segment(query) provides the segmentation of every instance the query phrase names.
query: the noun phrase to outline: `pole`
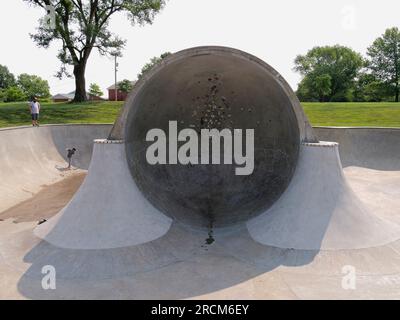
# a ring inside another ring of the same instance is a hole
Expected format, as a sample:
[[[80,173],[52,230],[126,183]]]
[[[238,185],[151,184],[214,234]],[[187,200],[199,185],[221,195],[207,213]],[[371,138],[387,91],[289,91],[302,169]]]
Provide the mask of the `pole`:
[[[115,101],[118,101],[118,93],[117,78],[117,66],[118,68],[117,59],[117,55],[115,54],[114,58],[115,56]]]

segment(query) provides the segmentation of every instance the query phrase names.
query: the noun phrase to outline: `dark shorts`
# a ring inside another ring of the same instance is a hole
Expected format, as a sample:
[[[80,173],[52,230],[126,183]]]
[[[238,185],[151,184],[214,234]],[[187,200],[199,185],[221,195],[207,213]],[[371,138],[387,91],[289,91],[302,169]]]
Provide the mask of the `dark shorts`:
[[[37,113],[33,113],[35,114],[31,114],[32,118],[32,120],[36,120],[35,121],[39,119],[39,114]]]

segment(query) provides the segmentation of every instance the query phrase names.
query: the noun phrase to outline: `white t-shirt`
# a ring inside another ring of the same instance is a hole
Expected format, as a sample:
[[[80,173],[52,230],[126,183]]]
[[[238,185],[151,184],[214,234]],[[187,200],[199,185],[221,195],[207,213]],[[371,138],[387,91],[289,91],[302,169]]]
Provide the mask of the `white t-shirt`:
[[[33,102],[32,100],[31,105],[31,113],[34,114],[38,114],[40,109],[40,105],[39,102],[35,101],[37,102]]]

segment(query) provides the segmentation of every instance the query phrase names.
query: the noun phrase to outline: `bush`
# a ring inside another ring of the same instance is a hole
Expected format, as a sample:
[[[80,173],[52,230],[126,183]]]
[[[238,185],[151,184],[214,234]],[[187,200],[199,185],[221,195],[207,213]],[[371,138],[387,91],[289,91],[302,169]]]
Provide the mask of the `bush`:
[[[22,101],[26,100],[26,94],[20,88],[16,86],[13,86],[8,88],[3,91],[3,101],[7,102],[11,102]]]

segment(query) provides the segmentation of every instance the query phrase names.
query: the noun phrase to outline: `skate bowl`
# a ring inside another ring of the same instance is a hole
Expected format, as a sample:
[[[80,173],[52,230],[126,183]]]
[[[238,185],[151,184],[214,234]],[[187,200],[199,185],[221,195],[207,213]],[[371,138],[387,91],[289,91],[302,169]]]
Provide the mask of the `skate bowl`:
[[[296,97],[284,79],[268,65],[255,57],[238,50],[220,47],[201,47],[182,51],[168,57],[144,76],[134,87],[112,129],[108,139],[96,140],[88,175],[79,191],[65,208],[53,218],[35,229],[37,236],[58,247],[77,249],[103,249],[138,245],[164,237],[173,223],[217,234],[227,228],[233,229],[245,227],[252,239],[263,245],[300,250],[334,250],[363,248],[382,245],[397,240],[400,233],[398,226],[376,215],[363,205],[347,182],[343,173],[338,143],[318,141]],[[237,174],[237,169],[244,163],[220,161],[238,148],[240,157],[250,149],[252,168],[247,174]],[[157,143],[153,156],[158,160],[150,163],[147,151]],[[188,144],[183,154],[192,160],[185,163],[181,162],[181,149]],[[203,133],[214,131],[205,141],[209,148],[203,149]],[[224,130],[232,136],[223,137],[224,144],[219,134]],[[215,136],[219,138],[216,150],[212,140]],[[150,136],[154,129],[159,136]],[[193,152],[193,135],[196,142]]]
[[[124,200],[117,195],[127,188],[134,188],[127,163],[124,144],[119,141],[98,140],[92,144],[93,135],[99,138],[107,136],[112,126],[72,125],[0,130],[1,145],[9,154],[8,158],[2,157],[2,166],[11,165],[14,150],[25,149],[25,159],[16,159],[24,168],[25,180],[35,181],[38,172],[60,173],[54,164],[40,169],[40,164],[55,162],[65,168],[64,148],[70,145],[64,141],[71,141],[75,144],[88,141],[85,158],[92,158],[87,178],[70,203],[57,218],[40,225],[33,235],[30,225],[1,222],[0,250],[2,257],[1,266],[6,283],[0,296],[11,298],[138,298],[163,299],[196,297],[221,299],[260,298],[310,299],[398,298],[399,254],[400,245],[393,224],[383,223],[382,210],[391,206],[392,216],[398,216],[400,184],[399,170],[387,171],[388,167],[377,168],[383,157],[390,165],[400,161],[398,153],[392,151],[400,145],[400,130],[380,128],[369,129],[345,128],[314,128],[319,139],[330,140],[339,137],[341,145],[333,143],[301,144],[299,158],[295,174],[287,190],[269,210],[248,222],[247,230],[243,226],[214,230],[215,244],[204,247],[205,233],[190,229],[183,229],[177,224],[168,229],[168,225],[156,220],[148,224],[144,233],[155,232],[156,241],[143,236],[142,227],[149,209],[132,210],[143,198],[130,199],[142,193],[124,193]],[[359,168],[365,185],[371,185],[369,167],[361,167],[362,163],[375,166],[372,176],[384,174],[381,180],[385,188],[373,183],[374,191],[364,195],[377,203],[375,211],[358,199],[362,194],[352,191],[353,179],[351,168]],[[353,265],[361,275],[357,281],[357,291],[351,291],[341,289],[343,265]],[[56,266],[58,283],[56,292],[43,291],[41,286],[43,265]],[[7,170],[0,170],[1,181],[10,181],[5,190],[24,193],[21,185],[14,184],[8,175],[18,177],[18,171]],[[368,142],[372,135],[381,137],[370,140],[368,158],[363,160],[364,152],[358,151],[358,144]],[[123,208],[133,219],[121,215],[121,207],[114,204],[123,200],[127,205]],[[141,239],[128,238],[123,232],[140,234]],[[347,159],[343,175],[338,150],[342,159]],[[16,275],[18,294],[13,286],[12,274]],[[47,234],[42,233],[46,226],[54,231]],[[58,148],[52,139],[52,135],[61,143]],[[140,240],[137,245],[130,245],[131,240]],[[310,243],[318,249],[298,249],[311,247]],[[83,250],[88,248],[104,248],[100,250]],[[52,184],[52,177],[43,183]],[[71,140],[77,130],[76,141]],[[88,202],[82,200],[86,197],[92,197]],[[127,230],[122,229],[120,225],[127,225]],[[262,233],[255,229],[258,224]],[[57,237],[62,231],[64,237]],[[274,234],[268,240],[267,234]]]

